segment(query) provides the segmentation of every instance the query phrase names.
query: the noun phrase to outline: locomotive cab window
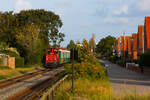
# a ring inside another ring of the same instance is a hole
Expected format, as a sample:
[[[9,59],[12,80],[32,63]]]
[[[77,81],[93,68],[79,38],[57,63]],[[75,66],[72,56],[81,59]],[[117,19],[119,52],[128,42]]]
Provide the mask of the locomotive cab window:
[[[46,53],[50,54],[52,52],[49,51]]]
[[[59,52],[55,51],[54,50],[54,54],[57,54]]]

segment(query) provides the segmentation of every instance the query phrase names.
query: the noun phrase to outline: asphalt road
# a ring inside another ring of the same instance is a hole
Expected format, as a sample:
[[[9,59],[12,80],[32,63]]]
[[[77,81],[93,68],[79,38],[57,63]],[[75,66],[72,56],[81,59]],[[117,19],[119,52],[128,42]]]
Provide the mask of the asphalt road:
[[[134,72],[130,70],[128,70],[119,66],[108,61],[106,61],[104,62],[110,66],[107,69],[108,76],[111,83],[112,87],[113,94],[117,96],[121,96],[126,94],[145,95],[150,94],[150,76],[146,76],[140,73]]]

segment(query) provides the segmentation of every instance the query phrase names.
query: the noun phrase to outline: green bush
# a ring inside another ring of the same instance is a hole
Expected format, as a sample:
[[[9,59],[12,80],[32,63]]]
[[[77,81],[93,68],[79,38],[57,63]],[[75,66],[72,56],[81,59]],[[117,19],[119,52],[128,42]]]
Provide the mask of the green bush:
[[[24,67],[24,58],[20,57],[16,57],[15,60],[15,66],[18,67]]]
[[[90,57],[90,59],[80,62],[82,63],[76,62],[74,64],[74,70],[75,78],[77,79],[82,77],[84,78],[88,78],[97,79],[104,78],[106,76],[105,69],[105,68],[101,66],[100,62],[95,60],[94,58]],[[67,73],[71,76],[71,74],[70,74],[72,71],[72,64],[66,64],[65,67]]]
[[[118,57],[116,56],[110,56],[109,59],[111,62],[116,63],[116,62],[118,59]]]
[[[117,63],[122,66],[124,67],[125,65],[128,61],[129,60],[119,60],[115,63]]]
[[[150,58],[150,51],[148,52],[146,52],[140,56],[140,58],[139,62],[140,66],[145,66],[150,67],[150,60],[149,62]]]

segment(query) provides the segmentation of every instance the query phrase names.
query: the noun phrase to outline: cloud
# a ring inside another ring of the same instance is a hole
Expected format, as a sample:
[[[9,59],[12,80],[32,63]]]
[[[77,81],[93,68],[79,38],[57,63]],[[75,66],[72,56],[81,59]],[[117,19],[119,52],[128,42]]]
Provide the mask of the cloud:
[[[15,12],[20,12],[22,10],[27,10],[32,8],[32,6],[30,2],[23,0],[16,0],[15,7]]]
[[[150,12],[150,0],[141,0],[137,3],[136,7],[139,11],[146,12]]]
[[[104,19],[104,22],[111,23],[128,23],[129,22],[128,18],[122,17],[108,17]]]
[[[127,14],[128,14],[128,5],[126,4],[124,4],[120,10],[113,10],[112,13],[116,15]]]

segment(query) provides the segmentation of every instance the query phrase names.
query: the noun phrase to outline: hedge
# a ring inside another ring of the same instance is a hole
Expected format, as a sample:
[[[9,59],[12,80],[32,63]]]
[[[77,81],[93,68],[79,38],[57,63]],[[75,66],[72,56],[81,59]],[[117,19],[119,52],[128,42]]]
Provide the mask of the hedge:
[[[148,52],[147,52],[141,55],[140,58],[139,62],[140,66],[143,66],[150,67],[150,51]]]
[[[24,67],[24,58],[20,57],[16,57],[15,60],[15,66],[18,67]]]

